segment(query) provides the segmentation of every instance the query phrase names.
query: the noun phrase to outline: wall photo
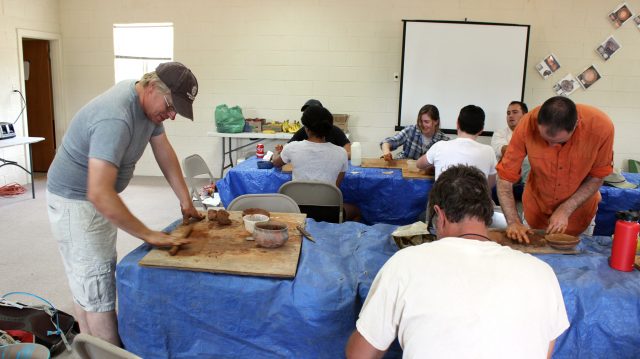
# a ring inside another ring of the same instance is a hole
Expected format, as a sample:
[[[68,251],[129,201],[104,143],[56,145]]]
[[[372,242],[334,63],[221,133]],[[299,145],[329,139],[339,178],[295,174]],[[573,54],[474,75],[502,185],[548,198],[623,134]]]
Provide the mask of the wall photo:
[[[581,86],[571,73],[566,76],[553,86],[553,90],[557,95],[568,96]]]
[[[618,28],[624,24],[628,20],[633,16],[632,12],[629,8],[626,3],[624,3],[619,5],[616,9],[609,14],[609,18],[615,28]]]
[[[586,90],[602,77],[597,70],[594,65],[592,65],[586,69],[580,74],[579,74],[577,78],[580,84]]]
[[[615,52],[616,53],[621,47],[620,43],[612,36],[606,39],[601,45],[596,48],[596,52],[607,62]]]
[[[539,63],[536,65],[536,69],[543,78],[546,79],[561,68],[557,58],[554,54],[551,54],[546,57]]]

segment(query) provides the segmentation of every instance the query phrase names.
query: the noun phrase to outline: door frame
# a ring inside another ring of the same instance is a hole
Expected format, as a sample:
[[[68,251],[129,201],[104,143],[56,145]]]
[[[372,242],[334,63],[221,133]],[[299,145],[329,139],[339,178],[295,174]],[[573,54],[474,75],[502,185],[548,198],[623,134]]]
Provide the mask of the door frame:
[[[19,78],[19,90],[25,94],[24,64],[23,49],[23,39],[32,39],[45,40],[49,41],[51,65],[53,107],[54,105],[55,142],[58,147],[62,142],[62,138],[67,126],[65,113],[62,68],[63,70],[62,59],[61,35],[56,33],[44,32],[18,28],[17,33],[18,56]],[[22,127],[24,132],[28,137],[28,111],[25,111],[23,115]]]

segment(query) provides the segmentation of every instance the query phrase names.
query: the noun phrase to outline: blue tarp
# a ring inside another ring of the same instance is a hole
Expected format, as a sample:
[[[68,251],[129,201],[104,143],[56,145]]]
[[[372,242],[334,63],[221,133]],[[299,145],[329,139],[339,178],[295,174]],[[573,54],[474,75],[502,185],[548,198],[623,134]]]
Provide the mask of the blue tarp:
[[[615,223],[615,212],[623,210],[640,210],[640,189],[622,189],[606,186],[601,186],[600,191],[602,196],[602,200],[599,205],[596,217],[596,226],[594,230],[594,235],[609,236],[614,233]],[[634,173],[622,173],[629,183],[640,184],[640,174]]]
[[[419,179],[404,179],[399,169],[366,168],[350,165],[340,186],[344,202],[358,205],[362,214],[362,222],[368,224],[383,223],[401,225],[413,223],[426,208],[427,195],[433,184],[433,180]],[[227,172],[224,178],[216,183],[223,205],[227,206],[234,198],[244,194],[267,193],[276,193],[281,185],[292,180],[291,173],[284,173],[279,169],[257,169],[257,158],[253,157],[240,163]]]
[[[389,235],[397,226],[381,224],[371,226],[350,222],[338,225],[307,220],[307,228],[317,240],[315,244],[304,240],[296,278],[292,280],[264,278],[139,267],[137,263],[150,249],[146,243],[127,255],[117,266],[120,334],[127,349],[145,358],[238,358],[339,358],[344,356],[344,346],[355,325],[359,310],[379,269],[397,249]],[[571,324],[571,328],[558,339],[554,358],[640,358],[640,272],[622,273],[609,268],[607,264],[611,241],[608,237],[585,237],[579,247],[584,252],[579,255],[543,255],[537,256],[553,267],[559,279]],[[400,352],[392,352],[387,357],[401,357]]]
[[[428,194],[434,182],[430,180],[404,180],[399,169],[365,168],[350,166],[340,187],[344,196],[344,202],[356,204],[360,208],[363,218],[362,222],[368,224],[383,223],[401,225],[413,223],[426,208]],[[280,186],[291,179],[291,173],[282,173],[279,169],[257,170],[257,159],[252,157],[228,171],[225,177],[217,182],[217,188],[225,207],[236,197],[245,194],[277,192]],[[600,190],[602,197],[596,217],[596,225],[594,235],[613,235],[615,223],[615,212],[622,210],[640,210],[640,189],[624,189],[602,186]],[[636,184],[640,183],[640,174],[623,173],[628,181]]]

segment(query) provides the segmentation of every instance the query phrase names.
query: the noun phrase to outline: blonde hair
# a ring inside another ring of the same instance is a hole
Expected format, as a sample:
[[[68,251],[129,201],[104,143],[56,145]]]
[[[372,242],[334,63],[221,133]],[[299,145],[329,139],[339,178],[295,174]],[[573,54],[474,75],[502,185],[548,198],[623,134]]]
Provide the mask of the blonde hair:
[[[147,86],[152,85],[156,86],[161,93],[168,94],[172,92],[165,83],[160,79],[155,71],[153,71],[143,75],[139,82],[142,86],[146,88]]]

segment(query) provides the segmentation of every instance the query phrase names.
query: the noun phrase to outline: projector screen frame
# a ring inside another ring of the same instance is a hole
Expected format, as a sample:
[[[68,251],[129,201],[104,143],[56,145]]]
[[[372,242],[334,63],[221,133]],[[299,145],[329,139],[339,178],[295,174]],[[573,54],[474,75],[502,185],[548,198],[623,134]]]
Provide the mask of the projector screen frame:
[[[524,95],[526,83],[526,74],[529,46],[531,26],[524,24],[500,23],[467,21],[441,20],[413,20],[403,19],[403,33],[402,54],[401,65],[400,84],[399,103],[397,124],[395,127],[396,132],[402,130],[407,124],[402,124],[403,93],[405,77],[405,63],[407,35],[407,23],[422,23],[457,24],[479,26],[500,26],[511,27],[526,28],[526,42],[524,50],[524,55],[522,71],[522,85],[520,91],[520,101],[524,101]],[[446,128],[441,128],[442,132],[449,134],[455,134],[458,132],[454,129]],[[493,131],[483,131],[481,136],[492,136]],[[505,103],[505,111],[508,104],[509,103]]]

